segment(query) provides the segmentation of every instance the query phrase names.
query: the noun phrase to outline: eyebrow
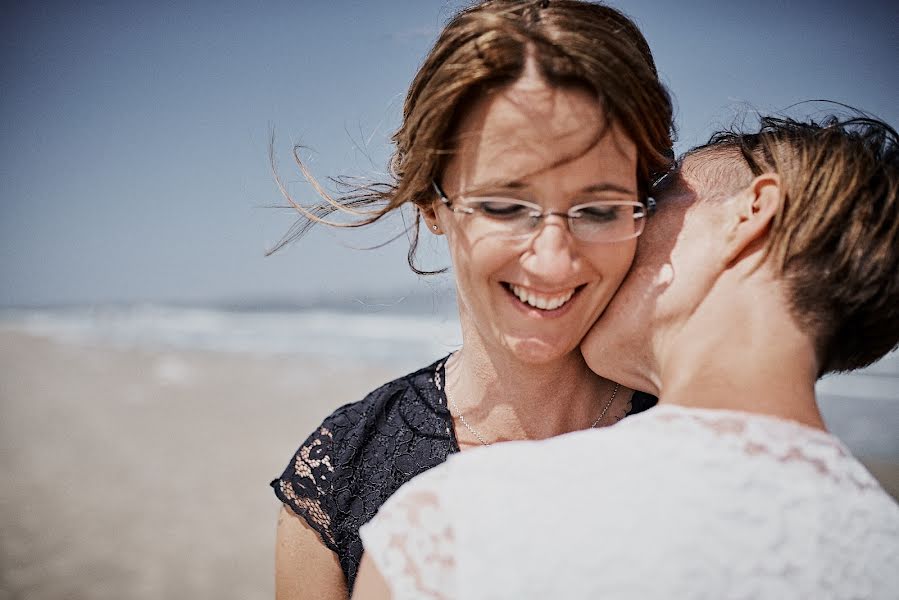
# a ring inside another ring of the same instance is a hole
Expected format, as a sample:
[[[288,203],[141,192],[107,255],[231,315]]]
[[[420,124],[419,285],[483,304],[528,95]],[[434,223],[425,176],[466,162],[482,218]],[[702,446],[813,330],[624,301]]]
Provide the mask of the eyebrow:
[[[485,190],[500,189],[517,190],[526,189],[530,186],[523,182],[518,180],[500,181],[486,182],[482,185],[477,186],[467,193],[478,192],[482,192]],[[627,187],[612,183],[597,183],[578,190],[577,194],[587,193],[610,192],[617,192],[628,195],[636,195],[636,191]]]
[[[581,190],[581,192],[591,192],[589,193],[599,192],[612,191],[630,195],[635,195],[636,191],[630,188],[616,184],[610,183],[602,183],[589,186]]]

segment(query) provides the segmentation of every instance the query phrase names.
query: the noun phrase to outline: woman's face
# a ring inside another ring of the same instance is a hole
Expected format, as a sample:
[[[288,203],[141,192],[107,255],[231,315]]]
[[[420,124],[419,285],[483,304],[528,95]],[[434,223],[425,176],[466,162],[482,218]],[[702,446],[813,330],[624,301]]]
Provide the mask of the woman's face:
[[[502,351],[533,365],[563,358],[573,351],[614,294],[630,266],[635,251],[636,239],[610,243],[582,242],[572,236],[565,216],[547,216],[529,238],[510,240],[487,233],[474,215],[460,214],[437,202],[434,215],[426,215],[430,227],[435,223],[447,237],[456,277],[463,330],[467,344],[474,333],[488,352]],[[457,131],[456,153],[449,162],[440,183],[451,201],[475,194],[513,198],[538,204],[545,210],[564,213],[573,206],[596,200],[637,200],[636,147],[617,127],[606,127],[604,115],[594,96],[581,88],[549,86],[537,76],[527,74],[513,84],[479,100],[463,115]]]

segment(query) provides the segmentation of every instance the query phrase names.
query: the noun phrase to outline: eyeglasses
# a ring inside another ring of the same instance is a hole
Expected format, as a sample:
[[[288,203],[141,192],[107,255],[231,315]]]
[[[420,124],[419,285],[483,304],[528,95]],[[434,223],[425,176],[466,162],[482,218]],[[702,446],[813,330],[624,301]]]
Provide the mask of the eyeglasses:
[[[648,197],[646,205],[638,201],[618,200],[599,200],[576,205],[565,212],[549,211],[534,203],[512,198],[497,196],[464,196],[455,201],[450,200],[437,182],[433,181],[433,187],[441,201],[456,214],[471,215],[471,224],[480,234],[507,239],[522,239],[530,237],[538,230],[541,220],[554,215],[566,218],[571,235],[579,241],[589,243],[612,243],[635,238],[642,233],[646,218],[655,208],[655,201]]]

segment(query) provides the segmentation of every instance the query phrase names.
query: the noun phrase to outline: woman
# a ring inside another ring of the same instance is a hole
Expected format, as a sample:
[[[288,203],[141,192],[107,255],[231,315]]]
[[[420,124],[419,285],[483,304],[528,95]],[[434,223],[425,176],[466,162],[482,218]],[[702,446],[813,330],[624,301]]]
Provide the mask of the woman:
[[[358,530],[402,483],[446,460],[449,454],[506,440],[541,439],[576,430],[608,425],[655,402],[592,374],[577,347],[627,272],[646,216],[646,193],[653,174],[668,167],[671,144],[671,102],[658,78],[647,44],[633,23],[612,8],[570,0],[531,2],[504,0],[481,3],[458,14],[445,28],[411,85],[392,163],[395,184],[332,201],[334,208],[384,201],[384,208],[368,213],[361,223],[373,222],[390,211],[411,203],[431,233],[447,238],[456,278],[463,345],[454,355],[383,386],[361,401],[338,409],[306,440],[273,488],[284,504],[279,521],[276,566],[280,598],[345,598],[352,589],[362,551]],[[548,405],[547,397],[566,399]]]
[[[606,376],[659,394],[659,406],[604,431],[582,431],[543,442],[522,442],[455,457],[400,489],[362,531],[366,551],[355,598],[744,598],[889,599],[899,590],[899,507],[825,427],[815,401],[815,380],[825,373],[864,367],[898,346],[899,332],[899,140],[894,129],[873,119],[859,118],[818,124],[765,118],[761,132],[747,135],[722,134],[687,156],[672,186],[661,194],[659,213],[647,229],[631,274],[581,347],[591,367]],[[534,485],[535,476],[551,468],[556,478],[544,485]]]

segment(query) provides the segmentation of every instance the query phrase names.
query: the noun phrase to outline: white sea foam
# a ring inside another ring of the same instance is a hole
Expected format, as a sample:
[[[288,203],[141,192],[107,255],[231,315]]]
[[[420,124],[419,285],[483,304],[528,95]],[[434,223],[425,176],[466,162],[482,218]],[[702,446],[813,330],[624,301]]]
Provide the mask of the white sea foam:
[[[448,317],[378,313],[364,314],[321,310],[262,312],[171,307],[154,305],[124,307],[9,310],[0,312],[0,326],[68,342],[109,344],[117,347],[168,348],[263,354],[299,354],[338,358],[421,364],[446,354],[461,346],[461,337],[458,321]],[[867,369],[854,373],[827,376],[818,383],[818,393],[829,396],[899,400],[899,353],[894,352]]]
[[[411,360],[423,364],[457,348],[462,341],[456,319],[411,315],[357,314],[319,310],[271,312],[231,311],[194,308],[177,308],[151,305],[126,307],[11,310],[0,312],[0,326],[66,342],[101,344],[124,348],[187,349],[260,354],[310,354],[327,357],[370,359],[390,362]]]
[[[359,314],[321,310],[270,312],[235,311],[157,306],[126,307],[81,308],[0,311],[0,329],[20,331],[60,341],[123,348],[141,348],[161,351],[151,371],[157,380],[169,386],[189,385],[197,375],[189,362],[172,351],[185,350],[250,353],[260,355],[302,355],[320,358],[385,364],[399,372],[408,371],[425,365],[461,346],[458,320],[447,317],[394,314]],[[895,401],[899,400],[899,353],[893,353],[875,365],[859,372],[825,377],[817,385],[821,409],[829,425],[854,451],[866,456],[899,458],[899,438],[895,435],[899,422]],[[131,402],[144,401],[137,390]]]

